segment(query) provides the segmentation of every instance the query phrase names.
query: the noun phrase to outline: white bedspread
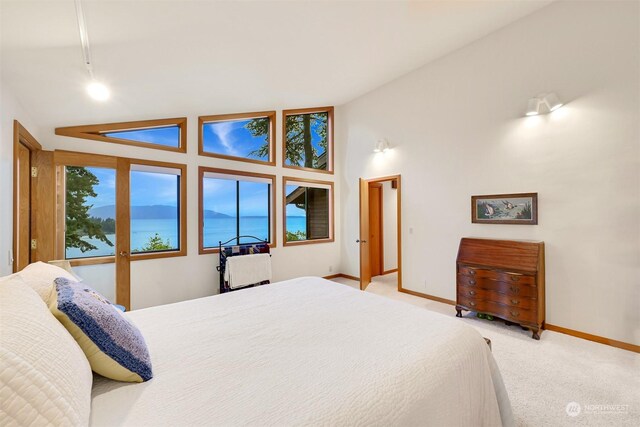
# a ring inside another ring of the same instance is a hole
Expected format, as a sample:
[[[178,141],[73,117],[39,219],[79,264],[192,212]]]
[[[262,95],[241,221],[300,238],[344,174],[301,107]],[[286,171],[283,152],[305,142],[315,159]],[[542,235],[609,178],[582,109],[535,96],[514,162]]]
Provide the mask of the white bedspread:
[[[152,358],[155,377],[147,383],[127,384],[96,377],[92,394],[91,425],[169,426],[206,425],[216,426],[257,425],[327,425],[494,426],[514,424],[510,404],[501,378],[488,347],[476,331],[455,319],[318,278],[301,278],[288,281],[175,304],[150,308],[126,313],[144,333]]]

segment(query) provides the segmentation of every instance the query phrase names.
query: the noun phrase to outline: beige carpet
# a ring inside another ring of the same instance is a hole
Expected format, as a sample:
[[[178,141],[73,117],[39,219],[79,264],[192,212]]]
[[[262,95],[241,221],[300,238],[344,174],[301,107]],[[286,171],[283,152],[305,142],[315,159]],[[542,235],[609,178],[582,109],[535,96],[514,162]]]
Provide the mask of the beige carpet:
[[[512,403],[514,414],[519,426],[640,426],[640,355],[627,351],[591,342],[551,331],[543,331],[540,341],[534,341],[529,333],[516,326],[506,327],[503,321],[491,321],[478,319],[471,313],[459,320],[475,328],[484,336],[491,339],[494,356],[499,366]],[[396,288],[396,274],[374,277],[366,291],[418,306],[455,318],[455,310],[453,306],[398,292]],[[358,282],[340,278],[334,281],[359,289]],[[567,412],[567,406],[573,402],[580,406],[573,405],[572,417]]]

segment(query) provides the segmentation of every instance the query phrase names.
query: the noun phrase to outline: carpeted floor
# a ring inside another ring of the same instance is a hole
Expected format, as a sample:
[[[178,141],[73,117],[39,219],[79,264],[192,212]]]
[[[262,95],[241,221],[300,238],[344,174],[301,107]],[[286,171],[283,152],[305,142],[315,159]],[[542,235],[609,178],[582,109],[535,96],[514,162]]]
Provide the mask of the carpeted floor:
[[[506,326],[501,320],[489,321],[476,318],[474,314],[467,313],[460,321],[467,323],[492,341],[493,354],[499,366],[511,400],[516,421],[519,426],[640,426],[640,355],[635,353],[549,331],[543,331],[540,341],[531,340],[531,334],[516,326]],[[402,301],[455,318],[455,311],[453,306],[406,294],[396,291],[396,274],[375,277],[367,288],[368,292]],[[360,283],[339,277],[333,281],[357,288]],[[568,415],[567,406],[573,402],[579,405],[579,413],[572,412],[572,416]]]

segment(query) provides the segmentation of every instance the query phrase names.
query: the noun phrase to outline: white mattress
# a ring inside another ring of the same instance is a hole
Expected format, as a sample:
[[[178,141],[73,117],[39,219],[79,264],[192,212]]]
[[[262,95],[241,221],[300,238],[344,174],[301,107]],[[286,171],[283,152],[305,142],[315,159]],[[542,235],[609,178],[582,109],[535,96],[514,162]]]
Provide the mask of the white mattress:
[[[513,424],[511,408],[503,383],[488,346],[476,331],[455,319],[318,278],[307,277],[180,303],[134,311],[126,314],[142,331],[149,346],[155,377],[147,383],[127,384],[96,377],[92,394],[91,424],[96,426],[277,425],[346,425],[495,426]]]

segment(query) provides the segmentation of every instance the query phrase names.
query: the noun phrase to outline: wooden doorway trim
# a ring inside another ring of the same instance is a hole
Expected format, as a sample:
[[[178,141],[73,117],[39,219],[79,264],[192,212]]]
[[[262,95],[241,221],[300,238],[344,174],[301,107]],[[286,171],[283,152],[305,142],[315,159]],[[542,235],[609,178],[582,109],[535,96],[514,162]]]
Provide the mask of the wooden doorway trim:
[[[369,183],[369,216],[370,220],[369,229],[369,237],[367,240],[370,252],[370,258],[371,276],[377,276],[382,275],[384,268],[384,233],[383,206],[384,202],[383,191],[383,186],[381,182]]]
[[[42,150],[42,146],[38,142],[24,126],[16,120],[14,120],[13,127],[13,245],[12,249],[13,255],[12,269],[14,273],[22,267],[30,262],[30,244],[29,247],[27,260],[22,259],[21,252],[20,240],[25,241],[24,233],[20,231],[22,228],[19,220],[21,211],[25,209],[30,213],[31,211],[31,190],[29,193],[29,198],[27,202],[30,205],[26,207],[20,201],[20,175],[21,165],[20,154],[21,146],[25,148],[29,151],[29,169],[28,176],[31,177],[30,169],[32,165],[33,157],[33,153]],[[27,228],[29,231],[26,241],[30,243],[31,237],[31,220]],[[30,179],[28,185],[31,187]]]
[[[360,245],[360,289],[365,290],[371,279],[370,263],[369,248],[366,243],[362,243],[363,236],[368,236],[369,232],[369,196],[368,192],[369,184],[374,183],[380,183],[388,181],[395,182],[397,186],[397,232],[397,266],[398,280],[397,287],[398,291],[403,291],[402,284],[402,195],[401,174],[369,179],[360,178]]]

